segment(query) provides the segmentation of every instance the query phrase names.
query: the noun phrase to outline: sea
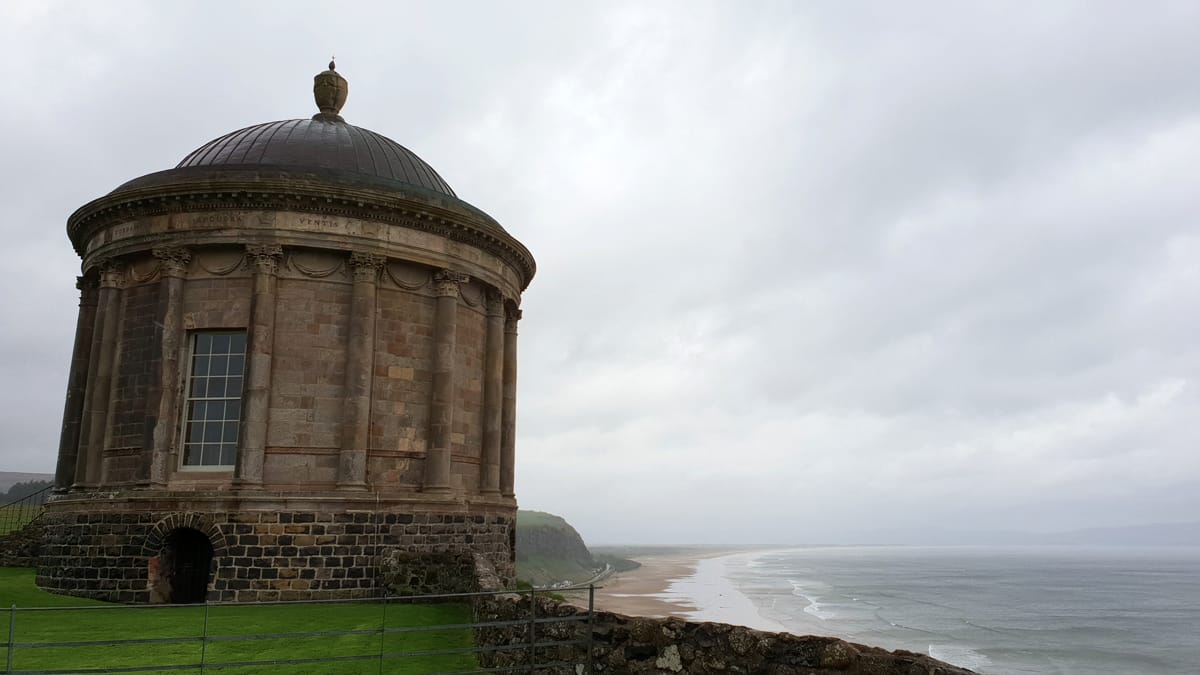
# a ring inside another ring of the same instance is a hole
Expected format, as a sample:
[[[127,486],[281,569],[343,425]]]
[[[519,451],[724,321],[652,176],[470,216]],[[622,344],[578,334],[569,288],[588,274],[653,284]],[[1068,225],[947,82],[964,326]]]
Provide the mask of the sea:
[[[687,618],[745,625],[764,630],[832,636],[891,650],[902,649],[925,654],[981,673],[1016,674],[1200,673],[1200,548],[1037,547],[822,547],[742,552],[700,560],[694,575],[674,580],[663,596],[687,601],[699,609]]]

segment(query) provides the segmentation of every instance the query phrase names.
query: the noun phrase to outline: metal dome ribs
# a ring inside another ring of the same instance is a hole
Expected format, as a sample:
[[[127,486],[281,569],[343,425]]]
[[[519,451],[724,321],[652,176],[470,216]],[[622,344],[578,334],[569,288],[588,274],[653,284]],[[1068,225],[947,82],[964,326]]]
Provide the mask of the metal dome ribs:
[[[208,167],[227,167],[248,168],[263,166],[329,170],[361,175],[420,187],[453,197],[455,192],[436,171],[414,153],[392,140],[375,132],[342,122],[325,119],[293,119],[260,124],[235,131],[208,142],[185,157],[175,168]]]

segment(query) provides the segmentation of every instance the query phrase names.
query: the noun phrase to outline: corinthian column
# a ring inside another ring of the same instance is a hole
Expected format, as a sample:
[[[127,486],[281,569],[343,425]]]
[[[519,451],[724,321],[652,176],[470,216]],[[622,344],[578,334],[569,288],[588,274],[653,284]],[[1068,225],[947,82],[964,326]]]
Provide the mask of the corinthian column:
[[[147,395],[146,425],[152,430],[150,447],[143,448],[142,477],[153,487],[165,486],[168,461],[179,417],[176,407],[181,372],[179,357],[183,340],[182,299],[187,266],[191,258],[190,250],[182,247],[157,247],[151,252],[159,260],[160,286],[156,331],[160,349],[158,381],[152,383]]]
[[[246,246],[246,253],[253,270],[250,326],[248,331],[243,416],[235,473],[235,485],[241,488],[261,489],[269,412],[278,264],[282,254],[281,246],[273,244]]]
[[[434,357],[430,414],[430,425],[424,469],[424,492],[444,492],[450,490],[450,453],[453,418],[453,384],[455,352],[457,303],[460,285],[470,280],[467,275],[449,270],[442,270],[434,274],[436,301],[434,328]]]
[[[349,258],[354,280],[347,346],[341,450],[339,460],[338,489],[367,490],[366,468],[370,429],[371,388],[374,365],[377,284],[380,270],[386,261],[386,257],[354,251]]]
[[[100,272],[100,286],[90,354],[86,393],[84,401],[86,432],[81,432],[81,437],[86,438],[86,445],[81,445],[76,463],[75,486],[84,489],[96,487],[100,479],[105,439],[107,434],[109,406],[118,333],[121,296],[125,278],[125,268],[120,262],[109,259],[99,262]]]
[[[77,278],[76,288],[80,291],[79,309],[66,396],[55,477],[55,492],[62,492],[68,489],[75,480],[76,463],[79,449],[81,427],[85,411],[84,404],[96,313],[98,282],[83,276]]]
[[[501,493],[508,497],[514,496],[515,472],[515,436],[517,377],[517,322],[522,318],[522,311],[514,306],[508,306],[506,314],[503,367],[503,395],[501,427],[501,447],[500,470]]]
[[[480,472],[480,491],[485,494],[500,494],[500,488],[502,396],[504,336],[503,296],[495,290],[488,290],[486,297],[486,326],[483,395],[483,439]]]

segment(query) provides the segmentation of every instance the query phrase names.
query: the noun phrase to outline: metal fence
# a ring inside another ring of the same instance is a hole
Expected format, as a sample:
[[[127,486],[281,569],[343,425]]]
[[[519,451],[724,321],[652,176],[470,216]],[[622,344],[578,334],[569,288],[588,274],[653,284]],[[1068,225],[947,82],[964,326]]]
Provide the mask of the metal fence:
[[[11,533],[24,527],[41,513],[49,497],[52,486],[47,487],[21,498],[9,502],[0,506],[0,535]]]
[[[545,590],[386,597],[363,599],[286,602],[230,603],[212,602],[201,605],[107,605],[29,608],[9,607],[4,660],[6,674],[125,673],[189,671],[208,672],[436,673],[443,675],[475,673],[592,672],[591,653],[594,587],[583,586],[562,590],[587,592],[587,607],[565,616],[538,616],[539,598],[548,594]],[[505,620],[475,621],[472,607],[498,595],[518,596],[509,605],[520,610]],[[469,619],[429,624],[431,613]],[[506,639],[482,641],[479,636],[489,631]],[[234,632],[248,625],[265,629],[257,632]]]

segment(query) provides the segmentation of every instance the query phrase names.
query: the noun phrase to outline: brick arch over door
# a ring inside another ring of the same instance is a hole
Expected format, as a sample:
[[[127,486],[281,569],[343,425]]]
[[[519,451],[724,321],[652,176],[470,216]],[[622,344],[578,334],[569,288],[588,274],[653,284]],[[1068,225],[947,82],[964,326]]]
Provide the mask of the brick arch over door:
[[[204,514],[196,513],[176,513],[166,516],[154,525],[144,541],[142,551],[144,555],[149,557],[158,555],[162,548],[169,533],[176,529],[185,528],[197,530],[207,537],[213,548],[213,558],[214,562],[225,553],[226,547],[225,537],[218,527]]]

